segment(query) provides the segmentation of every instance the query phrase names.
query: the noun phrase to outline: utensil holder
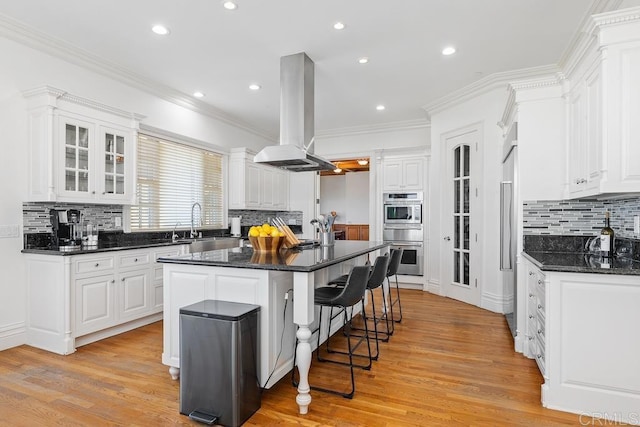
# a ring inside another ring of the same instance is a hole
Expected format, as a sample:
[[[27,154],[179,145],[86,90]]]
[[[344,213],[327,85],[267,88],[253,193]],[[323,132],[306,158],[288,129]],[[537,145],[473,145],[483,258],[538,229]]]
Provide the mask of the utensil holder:
[[[335,242],[335,233],[331,231],[332,232],[321,232],[320,235],[320,245],[323,246],[333,246]]]

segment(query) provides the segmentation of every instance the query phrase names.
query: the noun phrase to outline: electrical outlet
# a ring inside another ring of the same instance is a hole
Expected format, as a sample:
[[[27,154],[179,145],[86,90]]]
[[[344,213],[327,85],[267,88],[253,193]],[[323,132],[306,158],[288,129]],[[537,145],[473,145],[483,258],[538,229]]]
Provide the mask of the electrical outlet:
[[[116,216],[115,219],[115,226],[117,227],[121,227],[122,225],[122,217],[118,216]]]
[[[640,216],[636,216],[638,215],[634,216],[634,233],[636,236],[640,235]]]
[[[294,219],[288,219],[288,225],[296,225],[296,220]]]

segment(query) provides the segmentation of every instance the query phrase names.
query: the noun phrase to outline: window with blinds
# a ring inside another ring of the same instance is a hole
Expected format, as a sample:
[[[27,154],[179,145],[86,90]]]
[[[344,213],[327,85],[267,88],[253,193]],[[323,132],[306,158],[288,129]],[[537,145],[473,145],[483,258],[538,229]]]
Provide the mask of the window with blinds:
[[[137,194],[138,204],[129,208],[130,231],[151,231],[172,229],[180,222],[179,228],[190,227],[192,205],[197,202],[202,206],[202,212],[196,207],[194,211],[194,223],[199,228],[223,228],[223,168],[222,155],[192,146],[141,134],[138,139],[137,158]]]

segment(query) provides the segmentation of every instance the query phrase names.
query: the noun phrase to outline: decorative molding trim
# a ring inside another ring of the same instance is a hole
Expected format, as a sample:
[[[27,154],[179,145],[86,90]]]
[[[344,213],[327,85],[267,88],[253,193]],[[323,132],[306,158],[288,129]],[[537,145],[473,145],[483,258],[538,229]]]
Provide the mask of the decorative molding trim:
[[[8,324],[0,327],[0,351],[15,347],[22,345],[26,343],[26,326],[25,322],[15,322],[17,323]]]
[[[542,66],[503,72],[495,73],[451,93],[429,104],[423,106],[429,117],[433,115],[463,102],[469,100],[489,91],[503,87],[516,80],[533,79],[558,73],[562,70],[556,65],[546,65]]]
[[[134,120],[139,122],[147,116],[126,111],[117,108],[86,98],[71,94],[66,91],[50,86],[43,86],[23,91],[23,97],[30,97],[42,95],[49,95],[55,97],[56,100],[66,101],[71,103],[125,118]]]
[[[169,140],[178,143],[187,144],[196,148],[217,152],[220,154],[229,154],[230,151],[228,147],[224,147],[213,144],[207,143],[197,139],[188,137],[184,135],[178,134],[151,126],[144,124],[140,124],[139,133],[141,133],[149,136]]]
[[[14,41],[110,78],[174,104],[190,110],[207,116],[271,141],[275,141],[277,138],[263,130],[258,129],[245,122],[201,101],[195,100],[191,97],[170,87],[157,82],[153,82],[143,76],[129,71],[124,68],[107,61],[87,51],[45,34],[33,28],[23,24],[4,15],[0,14],[0,35]]]
[[[315,135],[317,139],[322,138],[368,134],[398,131],[415,129],[430,128],[431,124],[428,119],[417,119],[415,120],[385,123],[373,126],[358,126],[332,129],[317,131]]]
[[[533,89],[539,89],[561,85],[564,79],[564,74],[559,71],[558,72],[545,76],[541,76],[537,78],[526,79],[510,82],[507,89],[509,93],[502,119],[497,124],[503,131],[503,137],[508,130],[507,128],[511,123],[516,111],[516,101],[517,91]]]
[[[512,301],[513,301],[513,298],[506,298],[502,295],[495,294],[487,292],[483,292],[481,296],[481,300],[480,307],[497,313],[504,314]]]
[[[587,28],[591,29],[592,33],[596,28],[623,23],[640,20],[640,7],[617,10],[594,15]]]

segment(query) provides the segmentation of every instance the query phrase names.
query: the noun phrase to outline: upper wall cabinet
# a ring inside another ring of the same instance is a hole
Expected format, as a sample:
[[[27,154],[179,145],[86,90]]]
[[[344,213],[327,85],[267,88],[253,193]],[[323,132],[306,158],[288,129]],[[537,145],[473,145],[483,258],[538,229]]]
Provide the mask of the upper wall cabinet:
[[[423,180],[424,158],[414,156],[405,158],[395,157],[384,158],[383,163],[383,191],[404,191],[423,190]]]
[[[287,171],[269,166],[254,163],[253,158],[255,154],[243,148],[231,150],[229,164],[229,209],[281,210],[289,210],[289,176]]]
[[[29,108],[29,166],[28,201],[57,201],[62,202],[135,204],[135,153],[138,124],[143,117],[71,95],[61,90],[46,86],[24,92]]]
[[[640,8],[633,8],[594,16],[590,31],[591,38],[570,64],[567,74],[567,110],[568,148],[567,165],[568,175],[567,196],[571,198],[586,197],[609,193],[640,192],[640,128],[640,25]]]

